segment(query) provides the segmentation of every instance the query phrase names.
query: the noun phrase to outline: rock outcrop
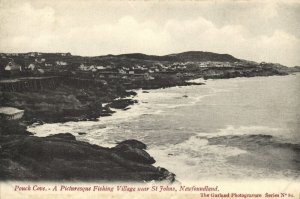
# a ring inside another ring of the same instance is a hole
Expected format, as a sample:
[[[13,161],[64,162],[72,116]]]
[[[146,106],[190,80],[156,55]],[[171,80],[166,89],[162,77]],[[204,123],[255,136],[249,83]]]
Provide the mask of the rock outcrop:
[[[54,180],[83,181],[135,181],[139,182],[155,180],[159,181],[164,180],[171,182],[175,181],[175,175],[162,168],[157,168],[152,165],[155,161],[145,150],[146,146],[144,143],[134,140],[129,140],[119,143],[116,147],[110,148],[106,148],[99,146],[76,140],[72,134],[67,133],[65,134],[59,134],[46,137],[38,137],[18,134],[16,135],[0,135],[0,180],[45,180],[50,181]]]
[[[135,104],[133,103],[137,103],[137,100],[127,99],[117,99],[119,100],[115,100],[109,104],[109,107],[117,109],[125,109],[129,106]]]
[[[146,145],[143,143],[139,141],[135,140],[127,140],[120,143],[115,147],[114,146],[114,151],[120,156],[127,159],[138,163],[147,164],[151,164],[155,163],[155,162],[154,158],[149,155],[144,149],[146,149]]]

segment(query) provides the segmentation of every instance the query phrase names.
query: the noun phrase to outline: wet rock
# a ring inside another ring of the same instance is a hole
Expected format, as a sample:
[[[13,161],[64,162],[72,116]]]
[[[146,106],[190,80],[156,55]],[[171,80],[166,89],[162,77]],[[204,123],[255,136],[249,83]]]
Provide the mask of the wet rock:
[[[132,147],[133,148],[142,149],[142,150],[147,148],[147,146],[143,143],[137,140],[133,139],[128,139],[130,140],[126,140],[119,143],[118,144],[115,148],[118,148],[124,145],[128,145]]]
[[[67,133],[65,134],[59,134],[46,137],[39,137],[23,135],[7,136],[2,139],[0,155],[0,174],[1,180],[45,180],[49,181],[53,180],[84,181],[96,180],[109,181],[133,181],[140,182],[156,180],[158,181],[167,180],[172,183],[172,175],[166,170],[158,169],[150,164],[155,162],[153,158],[146,152],[138,148],[147,148],[144,144],[138,141],[134,140],[125,141],[117,147],[107,148],[85,142],[75,140],[72,134]]]
[[[122,157],[129,160],[139,163],[147,164],[151,164],[155,163],[155,162],[154,158],[150,156],[147,152],[141,149],[133,147],[127,144],[120,144],[122,145],[118,145],[118,147],[115,147],[116,151],[116,155],[117,154]]]
[[[161,180],[165,180],[172,183],[176,181],[175,176],[176,176],[175,174],[170,172],[166,169],[161,167],[157,167],[157,170],[164,175],[163,176],[162,178],[161,176]]]
[[[110,104],[109,106],[112,108],[119,109],[125,109],[129,106],[135,104],[133,103],[137,103],[137,100],[129,99],[117,99],[119,100],[115,100],[111,103]]]
[[[61,133],[59,134],[58,134],[47,136],[47,138],[56,138],[68,140],[76,140],[75,136],[70,133]]]

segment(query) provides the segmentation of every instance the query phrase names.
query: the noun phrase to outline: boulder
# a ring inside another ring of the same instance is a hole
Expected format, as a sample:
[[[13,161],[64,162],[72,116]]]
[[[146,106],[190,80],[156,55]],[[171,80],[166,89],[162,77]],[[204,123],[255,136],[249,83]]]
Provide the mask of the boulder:
[[[121,157],[138,163],[147,164],[151,164],[155,163],[155,162],[154,158],[150,156],[147,152],[141,149],[132,147],[132,146],[125,144],[121,145],[118,145],[118,147],[115,147],[115,153]]]
[[[137,100],[127,99],[117,99],[119,100],[115,100],[111,103],[110,104],[109,106],[112,108],[119,109],[124,109],[131,105],[134,105],[132,104],[137,103]]]
[[[137,140],[133,139],[128,139],[130,140],[126,140],[118,143],[118,145],[114,148],[118,148],[124,145],[128,145],[132,147],[133,148],[142,149],[142,150],[147,148],[147,146],[143,143]]]

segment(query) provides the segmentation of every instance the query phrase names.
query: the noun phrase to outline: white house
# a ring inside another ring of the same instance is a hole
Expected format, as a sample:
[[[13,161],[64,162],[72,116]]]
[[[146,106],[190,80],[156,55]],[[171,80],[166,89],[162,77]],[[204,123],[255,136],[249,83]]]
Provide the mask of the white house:
[[[66,66],[67,64],[67,62],[61,61],[56,61],[56,64],[62,66]]]
[[[126,74],[126,71],[122,69],[119,69],[119,73],[122,74]]]
[[[35,64],[31,63],[32,64],[29,64],[27,68],[31,70],[34,70],[36,68]]]
[[[81,64],[79,67],[79,69],[84,71],[88,69],[87,68],[84,64]]]
[[[101,70],[107,69],[103,66],[96,66],[96,69]]]
[[[97,70],[95,66],[93,65],[92,65],[88,67],[88,70],[95,71]]]
[[[5,66],[5,70],[8,71],[22,71],[22,70],[21,66],[16,64],[12,61],[11,61]]]

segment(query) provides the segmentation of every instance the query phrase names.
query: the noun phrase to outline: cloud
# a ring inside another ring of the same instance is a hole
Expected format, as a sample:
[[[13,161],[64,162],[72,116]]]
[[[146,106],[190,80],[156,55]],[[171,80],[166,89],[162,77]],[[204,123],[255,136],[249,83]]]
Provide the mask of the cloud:
[[[26,2],[12,5],[6,3],[1,7],[0,17],[1,21],[0,38],[0,51],[9,52],[24,52],[33,51],[56,52],[70,52],[74,54],[87,55],[117,54],[122,53],[139,52],[151,54],[165,54],[193,50],[199,50],[223,53],[228,53],[240,58],[258,61],[278,62],[289,66],[300,65],[299,54],[300,39],[287,29],[270,24],[266,23],[275,19],[280,21],[278,4],[274,3],[254,4],[248,7],[243,4],[219,4],[215,6],[208,4],[200,4],[190,7],[184,7],[177,4],[173,7],[169,5],[165,7],[165,12],[153,12],[153,17],[147,17],[155,7],[148,6],[131,3],[128,8],[131,12],[126,12],[126,5],[118,12],[116,5],[110,7],[108,3],[101,5],[90,3],[88,8],[84,3],[79,8],[65,2],[59,6],[45,4],[37,5]],[[229,13],[233,10],[232,14],[220,15],[222,9]],[[213,12],[213,9],[218,7],[218,12]],[[205,10],[210,12],[205,16]],[[241,21],[237,20],[239,16]]]

